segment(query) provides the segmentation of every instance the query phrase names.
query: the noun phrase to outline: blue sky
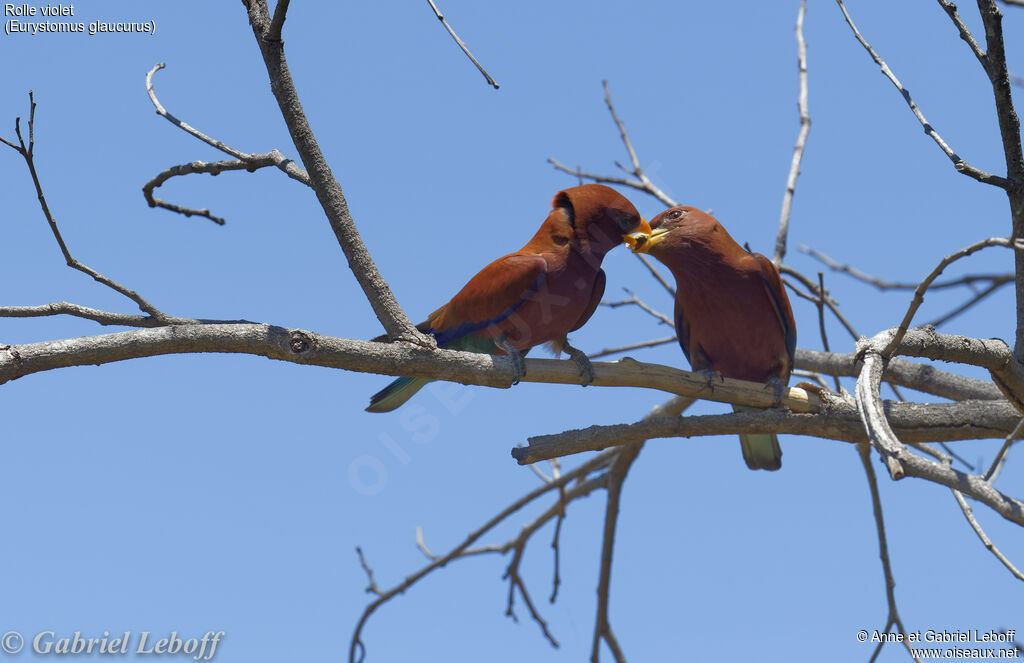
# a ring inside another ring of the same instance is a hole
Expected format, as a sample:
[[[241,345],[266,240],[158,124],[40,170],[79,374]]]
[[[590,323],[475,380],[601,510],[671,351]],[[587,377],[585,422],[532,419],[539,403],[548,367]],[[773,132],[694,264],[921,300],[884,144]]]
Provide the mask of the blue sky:
[[[369,594],[354,548],[361,545],[380,585],[388,588],[425,563],[413,536],[420,525],[433,552],[442,552],[539,481],[509,458],[509,449],[534,434],[637,420],[666,397],[648,390],[522,384],[508,391],[438,384],[414,400],[431,425],[420,428],[406,416],[364,414],[367,398],[389,379],[230,355],[162,357],[34,375],[2,386],[4,543],[0,631],[41,632],[227,633],[215,660],[341,660]],[[487,262],[524,244],[544,217],[553,193],[576,182],[545,163],[548,157],[606,174],[627,158],[602,100],[605,78],[646,171],[671,197],[713,212],[739,241],[770,255],[798,123],[795,26],[798,3],[611,2],[491,3],[445,0],[440,8],[502,88],[490,89],[423,3],[293,3],[285,30],[287,57],[304,107],[377,265],[412,319],[423,319]],[[14,116],[27,116],[27,90],[37,95],[36,160],[48,200],[74,256],[177,316],[260,321],[364,340],[381,332],[311,191],[275,170],[177,178],[157,195],[225,217],[225,227],[148,208],[139,189],[155,174],[176,163],[223,158],[156,115],[145,94],[145,74],[158,61],[157,92],[169,112],[240,150],[294,154],[241,3],[205,3],[202,8],[112,0],[75,5],[75,21],[156,21],[156,35],[5,35],[0,41],[5,67],[0,134],[12,139]],[[732,437],[651,441],[635,465],[624,490],[615,558],[610,617],[630,660],[866,660],[871,653],[855,633],[885,626],[887,610],[868,487],[854,448],[844,443],[786,436],[781,473],[750,473]],[[919,281],[942,256],[984,237],[1009,234],[1006,196],[957,174],[854,39],[834,2],[811,2],[806,21],[812,127],[793,210],[788,263],[813,277],[821,266],[795,249],[802,243],[892,280]],[[571,506],[562,534],[562,580],[558,603],[549,606],[552,529],[541,530],[525,554],[523,576],[562,647],[553,651],[518,601],[519,624],[505,617],[505,558],[479,557],[451,565],[379,610],[364,631],[369,660],[581,661],[589,656],[605,494],[599,492]],[[948,490],[913,479],[895,483],[880,477],[901,616],[909,630],[1023,628],[1020,585],[977,541]],[[849,11],[945,139],[972,165],[1005,173],[990,88],[975,59],[939,6],[932,2],[850,3]],[[17,154],[0,150],[4,231],[0,303],[29,305],[61,300],[132,314],[132,303],[64,265]],[[828,272],[825,282],[860,333],[872,334],[899,322],[909,294],[883,292]],[[670,334],[639,310],[602,308],[571,340],[589,352]],[[23,343],[111,331],[86,320],[0,318],[0,342]],[[620,248],[605,258],[609,299],[627,287],[664,312],[672,303],[634,258]],[[1004,289],[943,330],[983,337],[1013,337],[1012,295]],[[978,518],[1007,556],[1024,565],[1021,530],[979,507]],[[1011,253],[993,248],[954,266],[953,274],[1010,271]],[[1010,67],[1021,72],[1024,10],[1007,8],[1005,25]],[[814,306],[794,298],[800,347],[821,349]],[[957,442],[956,450],[972,463],[989,463],[999,442]],[[917,320],[936,318],[960,302],[955,295],[930,294]],[[633,353],[637,359],[687,367],[677,346]],[[503,543],[546,504],[513,518],[484,543]],[[1024,476],[1012,456],[999,484],[1017,495]],[[663,209],[653,198],[625,190],[646,217]],[[832,349],[849,352],[853,341],[830,319]],[[961,11],[976,34],[984,34],[972,4]],[[904,660],[905,653],[889,645],[879,660]],[[700,404],[693,412],[723,412],[719,404]]]

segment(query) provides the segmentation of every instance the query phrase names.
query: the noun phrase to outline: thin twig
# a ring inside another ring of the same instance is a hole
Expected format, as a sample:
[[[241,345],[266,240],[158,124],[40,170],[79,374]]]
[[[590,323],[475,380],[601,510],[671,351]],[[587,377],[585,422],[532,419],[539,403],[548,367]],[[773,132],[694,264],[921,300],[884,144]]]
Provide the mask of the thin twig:
[[[816,299],[819,323],[819,330],[825,352],[830,352],[830,348],[826,330],[824,309],[825,303],[826,291],[824,287],[822,272],[818,272],[818,291],[819,295]],[[835,390],[838,393],[842,390],[839,375],[834,376]]]
[[[20,127],[20,117],[16,119],[15,130],[19,141],[17,145],[5,139],[3,142],[17,151],[24,159],[31,175],[41,209],[68,266],[88,275],[98,282],[114,290],[135,302],[141,310],[155,319],[166,323],[169,317],[147,301],[136,292],[108,278],[74,258],[68,248],[47,203],[34,162],[34,116],[36,104],[34,100],[34,94],[30,90],[29,142],[26,146]]]
[[[594,359],[639,349],[655,347],[678,341],[676,336],[667,337],[623,346],[604,349],[596,353],[588,355],[588,358]],[[0,308],[0,317],[2,317],[2,308]]]
[[[632,305],[636,306],[658,320],[663,324],[674,327],[673,321],[667,316],[653,309],[637,297],[636,294],[627,288],[622,288],[630,297],[630,299],[613,302],[600,302],[600,306],[605,306],[613,309],[623,306]]]
[[[382,593],[375,581],[372,570],[369,566],[360,547],[358,545],[356,549],[361,565],[368,577],[368,585],[365,590],[368,593],[372,593],[380,596]]]
[[[365,608],[355,628],[350,644],[349,661],[355,663],[362,660],[365,649],[361,639],[362,630],[370,616],[382,605],[396,596],[403,593],[431,572],[444,566],[454,559],[474,554],[503,552],[513,546],[515,539],[504,546],[489,546],[477,549],[469,549],[472,544],[507,518],[538,498],[552,490],[556,490],[574,481],[606,467],[617,454],[617,451],[609,451],[598,455],[557,479],[538,487],[524,495],[499,512],[480,527],[470,532],[462,542],[443,556],[434,556],[429,564],[418,571],[406,577],[403,582],[382,593]],[[584,495],[601,486],[588,482],[573,488],[567,498]],[[544,524],[536,519],[533,524],[537,527]],[[603,487],[603,477],[598,477]],[[551,512],[551,517],[556,516],[555,512]]]
[[[821,262],[833,271],[846,274],[856,279],[874,286],[882,291],[893,290],[914,290],[919,284],[912,282],[888,281],[868,274],[848,264],[840,263],[824,253],[806,245],[799,245],[798,250]],[[998,274],[972,274],[933,283],[930,288],[932,290],[949,289],[962,286],[973,287],[977,284],[986,282],[1001,285],[1013,281],[1015,276],[1011,273],[1002,273]]]
[[[897,609],[894,589],[895,583],[889,556],[881,500],[875,473],[871,458],[871,447],[867,444],[858,444],[857,449],[868,479],[879,546],[879,553],[882,564],[885,581],[885,591],[889,609],[886,626],[883,632],[887,632],[894,623],[902,637],[902,642],[916,662],[922,663],[910,648],[906,632]],[[875,659],[884,643],[884,639],[877,647],[871,660]]]
[[[1001,468],[1011,448],[1024,430],[1024,418],[1022,418],[1015,428],[1006,438],[1003,445],[997,453],[990,467],[984,476],[984,480],[990,482],[994,482],[1001,470]]]
[[[982,66],[983,69],[988,70],[989,63],[987,55],[976,40],[958,13],[956,5],[948,0],[938,0],[939,3],[949,16],[957,28],[962,39],[967,43]]]
[[[161,62],[156,64],[146,75],[146,90],[151,102],[154,106],[158,115],[166,119],[180,129],[213,147],[237,159],[243,160],[249,155],[207,135],[191,126],[168,112],[157,98],[153,84],[153,76],[167,65]]]
[[[459,46],[464,53],[472,62],[485,78],[488,84],[497,90],[499,86],[487,72],[477,59],[471,53],[466,45],[455,32],[448,23],[438,8],[433,0],[428,1],[436,16]]]
[[[599,183],[616,184],[633,188],[651,195],[671,208],[679,204],[668,196],[648,178],[640,166],[638,158],[626,131],[623,123],[616,112],[611,98],[608,84],[606,79],[603,83],[606,104],[618,129],[622,140],[630,159],[632,170],[628,169],[617,163],[618,168],[632,175],[636,179],[598,175],[584,172],[579,168],[571,169],[552,158],[547,159],[556,169],[575,176],[581,179],[585,178]]]
[[[251,172],[263,167],[276,166],[290,177],[310,187],[311,181],[306,171],[275,149],[263,154],[246,153],[231,147],[220,141],[206,135],[168,112],[156,96],[153,80],[155,73],[166,66],[162,63],[158,63],[147,73],[146,82],[147,93],[158,114],[179,128],[211,146],[232,156],[235,160],[210,163],[196,161],[171,167],[158,174],[143,186],[143,192],[149,206],[162,208],[189,217],[195,215],[207,218],[222,226],[225,222],[223,218],[212,215],[209,209],[189,208],[169,203],[154,197],[153,191],[172,177],[198,173],[218,174],[225,171],[244,170]],[[279,0],[275,13],[275,21],[280,17],[282,24],[288,2]]]
[[[973,513],[973,510],[958,490],[951,490],[952,493],[956,499],[967,520],[983,544],[1011,573],[1015,577],[1019,580],[1024,581],[1024,574],[1014,566],[1012,562],[995,546],[978,523]]]
[[[643,253],[635,253],[634,254],[658,282],[668,293],[674,300],[676,293],[675,288],[671,285],[668,282],[656,268],[647,258]]]
[[[1016,240],[1004,238],[989,238],[975,243],[943,258],[927,277],[916,287],[912,301],[906,313],[890,343],[883,353],[886,358],[891,357],[908,329],[914,315],[924,300],[924,295],[932,283],[943,271],[947,266],[956,261],[988,247],[999,246],[1019,249],[1024,248],[1023,240]]]
[[[416,526],[415,530],[416,544],[417,546],[426,557],[432,561],[437,561],[437,556],[432,553],[426,545],[424,540],[422,527]]]
[[[978,181],[1007,190],[1014,188],[1011,182],[1006,178],[991,174],[974,167],[961,158],[942,138],[925,117],[910,95],[909,91],[905,89],[886,63],[871,46],[860,33],[846,9],[843,0],[836,0],[843,14],[845,19],[855,36],[884,74],[900,92],[913,113],[923,127],[927,135],[931,137],[952,162],[956,170]]]
[[[808,89],[806,44],[803,32],[804,19],[806,11],[806,0],[801,0],[796,26],[796,36],[798,44],[798,59],[799,89],[798,106],[800,121],[800,129],[795,146],[783,200],[773,262],[777,266],[781,264],[785,255],[792,204],[803,155],[811,124],[808,107]]]

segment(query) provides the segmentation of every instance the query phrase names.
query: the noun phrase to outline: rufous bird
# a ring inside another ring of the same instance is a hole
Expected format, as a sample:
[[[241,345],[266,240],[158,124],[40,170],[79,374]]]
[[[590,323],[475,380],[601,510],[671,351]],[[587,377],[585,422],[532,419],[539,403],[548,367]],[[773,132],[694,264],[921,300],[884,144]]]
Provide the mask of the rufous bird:
[[[584,385],[594,379],[587,355],[569,345],[567,334],[580,328],[592,316],[602,297],[607,279],[600,266],[606,253],[623,242],[623,237],[633,232],[650,233],[650,227],[626,198],[603,184],[585,184],[558,192],[553,198],[552,209],[532,239],[522,249],[493,261],[473,277],[448,303],[437,309],[417,329],[433,334],[439,347],[481,353],[510,355],[514,365],[516,382],[526,373],[522,357],[530,348],[547,342],[556,354],[565,351],[580,367]],[[400,406],[431,380],[423,378],[400,377],[370,399],[369,412],[388,412]]]
[[[693,370],[707,375],[710,383],[716,375],[768,384],[776,389],[778,399],[791,374],[796,343],[796,327],[791,307],[779,274],[773,263],[763,255],[747,251],[737,243],[714,217],[693,207],[679,206],[666,210],[650,221],[651,234],[636,233],[625,238],[635,252],[650,254],[668,267],[676,279],[674,318],[679,343]],[[740,434],[743,458],[750,469],[778,470],[781,466],[782,453],[776,434]],[[752,409],[734,405],[736,411]]]

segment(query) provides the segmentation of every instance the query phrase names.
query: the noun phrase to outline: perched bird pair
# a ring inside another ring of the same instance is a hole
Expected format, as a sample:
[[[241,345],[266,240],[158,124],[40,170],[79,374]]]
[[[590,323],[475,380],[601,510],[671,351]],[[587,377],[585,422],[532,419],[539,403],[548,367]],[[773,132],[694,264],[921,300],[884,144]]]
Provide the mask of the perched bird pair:
[[[449,302],[430,315],[418,328],[435,336],[439,347],[494,354],[510,354],[521,378],[523,371],[522,355],[538,344],[549,343],[556,352],[566,351],[580,366],[586,382],[593,378],[586,355],[569,345],[566,335],[586,323],[600,302],[607,281],[600,265],[606,253],[625,240],[635,252],[649,253],[665,264],[676,277],[675,321],[679,342],[693,369],[709,374],[781,385],[789,381],[795,347],[795,322],[775,265],[762,255],[749,253],[739,246],[713,217],[690,207],[674,207],[656,216],[649,225],[630,202],[608,186],[589,183],[559,192],[553,199],[551,211],[533,238],[520,250],[492,262],[469,281]],[[743,455],[749,468],[775,470],[781,466],[781,452],[775,434],[740,435]],[[372,397],[368,412],[387,412],[399,407],[430,380],[403,376]]]

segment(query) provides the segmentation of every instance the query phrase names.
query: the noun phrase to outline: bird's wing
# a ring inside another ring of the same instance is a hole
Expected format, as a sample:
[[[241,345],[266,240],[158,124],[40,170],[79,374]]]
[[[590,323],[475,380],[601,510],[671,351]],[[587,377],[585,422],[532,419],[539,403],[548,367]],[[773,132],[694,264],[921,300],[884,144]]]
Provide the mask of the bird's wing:
[[[703,367],[697,367],[693,365],[693,361],[690,355],[689,347],[690,339],[690,326],[685,317],[681,306],[677,305],[675,313],[675,326],[677,333],[677,340],[684,354],[694,370],[698,370]]]
[[[510,316],[534,294],[542,283],[547,271],[547,261],[538,255],[510,254],[492,262],[471,279],[447,304],[433,313],[428,319],[440,346],[445,346],[461,338],[501,322]]]
[[[763,284],[775,311],[780,327],[784,333],[786,347],[791,363],[795,353],[796,345],[796,326],[791,307],[778,271],[772,262],[762,254],[752,254],[759,263]]]

